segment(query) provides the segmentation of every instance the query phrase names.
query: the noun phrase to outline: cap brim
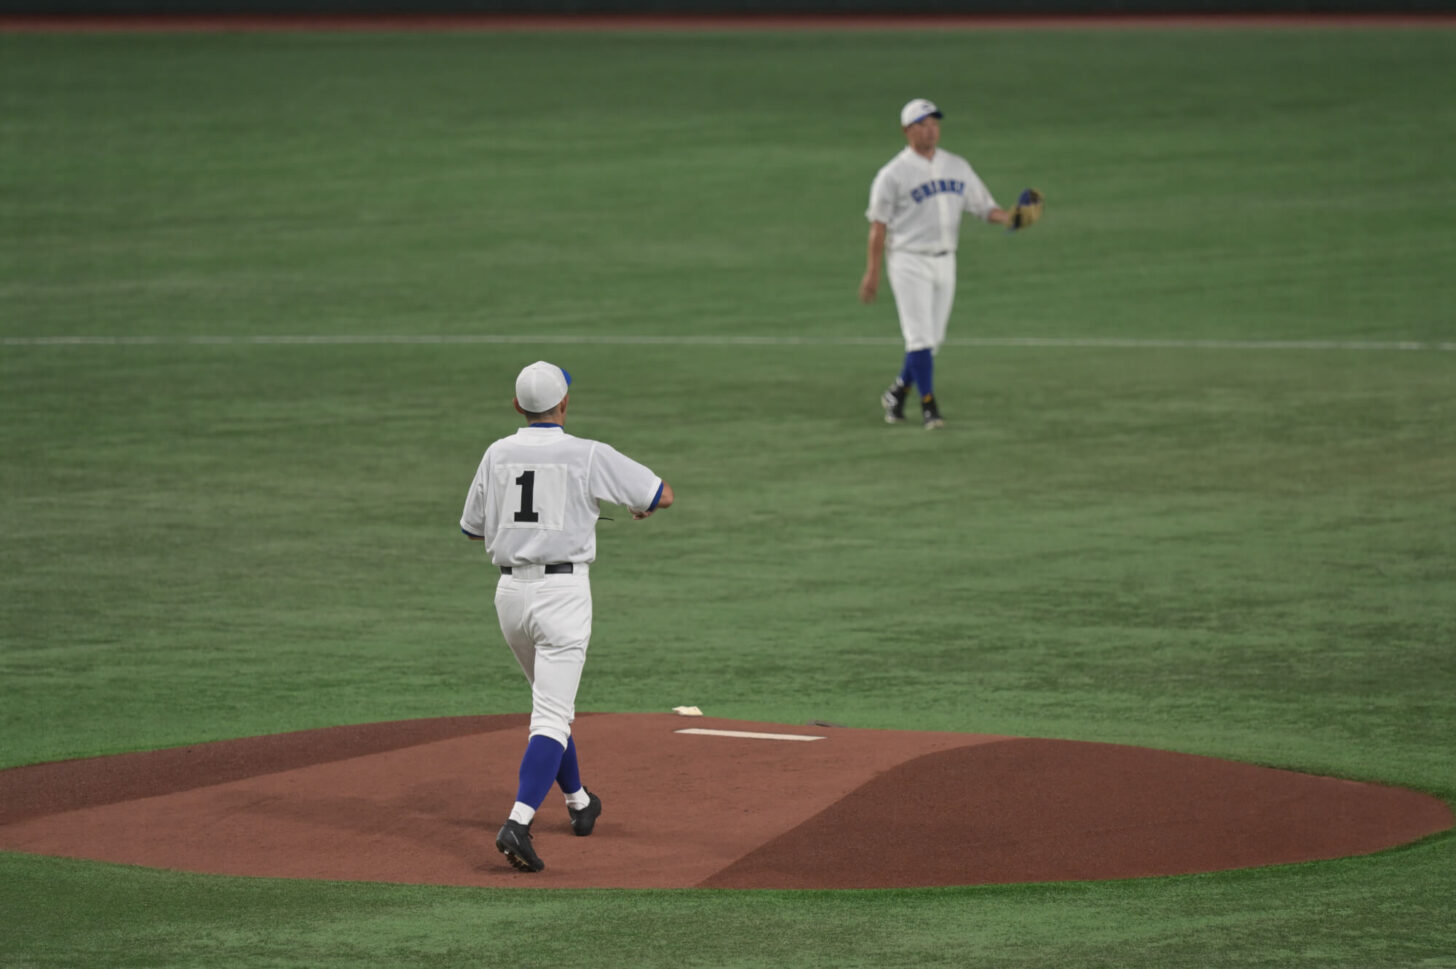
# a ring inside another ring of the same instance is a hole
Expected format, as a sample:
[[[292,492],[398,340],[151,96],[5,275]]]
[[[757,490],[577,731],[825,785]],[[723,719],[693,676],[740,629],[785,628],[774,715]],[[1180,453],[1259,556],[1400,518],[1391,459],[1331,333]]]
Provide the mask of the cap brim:
[[[933,117],[939,119],[943,117],[943,113],[937,110],[937,111],[927,113],[915,118],[904,125],[906,127],[918,123],[928,117]]]

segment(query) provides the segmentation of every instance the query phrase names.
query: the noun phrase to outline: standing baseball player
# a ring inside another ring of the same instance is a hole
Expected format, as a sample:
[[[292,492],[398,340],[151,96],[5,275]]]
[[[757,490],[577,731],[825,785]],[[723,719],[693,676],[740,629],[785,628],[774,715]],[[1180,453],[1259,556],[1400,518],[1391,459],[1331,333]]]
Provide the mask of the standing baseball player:
[[[577,836],[590,836],[603,807],[600,798],[583,788],[572,731],[577,693],[591,632],[592,602],[588,573],[595,556],[595,528],[601,500],[625,505],[639,521],[674,502],[673,489],[652,471],[603,443],[575,437],[564,432],[570,376],[559,367],[540,360],[524,368],[516,378],[514,406],[529,425],[490,445],[484,454],[467,496],[459,527],[471,540],[481,540],[500,574],[494,598],[500,629],[532,688],[532,710],[528,742],[520,766],[516,800],[496,840],[496,847],[516,869],[532,873],[545,867],[532,845],[531,824],[553,783],[562,788],[572,829]]]
[[[899,121],[908,145],[878,172],[873,181],[866,215],[869,223],[866,269],[858,289],[862,302],[872,303],[879,289],[882,257],[889,276],[905,344],[905,355],[900,373],[881,397],[887,423],[903,423],[905,402],[912,388],[918,388],[924,426],[928,430],[945,426],[933,391],[934,358],[944,340],[956,287],[956,253],[961,215],[968,211],[981,220],[1016,230],[1033,224],[1041,215],[1042,195],[1029,188],[1010,212],[1000,208],[965,158],[939,148],[941,110],[931,101],[916,98],[902,107]]]

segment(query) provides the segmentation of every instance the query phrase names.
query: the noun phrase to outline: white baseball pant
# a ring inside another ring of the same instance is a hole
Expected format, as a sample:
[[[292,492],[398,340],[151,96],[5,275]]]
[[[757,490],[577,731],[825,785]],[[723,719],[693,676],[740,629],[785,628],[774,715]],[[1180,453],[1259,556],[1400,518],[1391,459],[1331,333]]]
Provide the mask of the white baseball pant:
[[[886,268],[894,297],[907,353],[927,349],[937,353],[945,338],[956,288],[956,257],[953,251],[938,255],[928,255],[890,250],[886,254]]]
[[[571,734],[576,698],[591,632],[592,602],[589,581],[584,566],[578,565],[574,574],[542,574],[539,566],[514,567],[512,575],[501,575],[494,597],[501,632],[532,688],[531,736],[546,735],[565,747]]]

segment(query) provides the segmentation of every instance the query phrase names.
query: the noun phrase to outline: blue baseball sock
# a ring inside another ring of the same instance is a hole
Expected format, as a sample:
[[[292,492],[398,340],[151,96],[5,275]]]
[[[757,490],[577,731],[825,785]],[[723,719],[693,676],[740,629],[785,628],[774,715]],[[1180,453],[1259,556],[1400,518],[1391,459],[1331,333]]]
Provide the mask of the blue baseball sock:
[[[582,784],[580,778],[576,747],[574,743],[574,738],[570,736],[555,779],[563,794],[572,794],[582,789]]]
[[[561,744],[552,738],[544,735],[533,735],[530,739],[520,765],[518,790],[516,800],[534,810],[540,807],[560,771],[565,751]]]
[[[906,368],[912,372],[914,376],[913,382],[919,388],[919,392],[922,398],[933,395],[933,381],[934,359],[932,351],[927,348],[908,353],[906,359]]]
[[[908,388],[915,384],[915,375],[912,363],[914,352],[907,352],[905,355],[901,373],[898,379],[901,385]]]

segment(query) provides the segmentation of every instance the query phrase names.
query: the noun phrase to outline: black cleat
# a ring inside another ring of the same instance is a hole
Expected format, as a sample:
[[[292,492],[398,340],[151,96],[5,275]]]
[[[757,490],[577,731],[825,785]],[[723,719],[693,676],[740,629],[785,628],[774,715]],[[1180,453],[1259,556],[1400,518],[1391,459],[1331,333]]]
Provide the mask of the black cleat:
[[[581,837],[589,836],[592,832],[597,819],[601,815],[602,803],[599,797],[587,790],[589,801],[587,806],[579,810],[568,807],[572,829],[575,835]]]
[[[513,820],[508,820],[497,835],[496,846],[514,868],[524,872],[538,872],[545,868],[544,862],[534,853],[529,825],[523,825]]]
[[[885,391],[882,395],[881,401],[885,414],[885,421],[890,424],[899,423],[905,421],[904,407],[907,394],[906,386],[896,384]]]
[[[944,427],[945,423],[941,416],[936,402],[932,394],[922,398],[922,408],[924,427],[927,431]]]

